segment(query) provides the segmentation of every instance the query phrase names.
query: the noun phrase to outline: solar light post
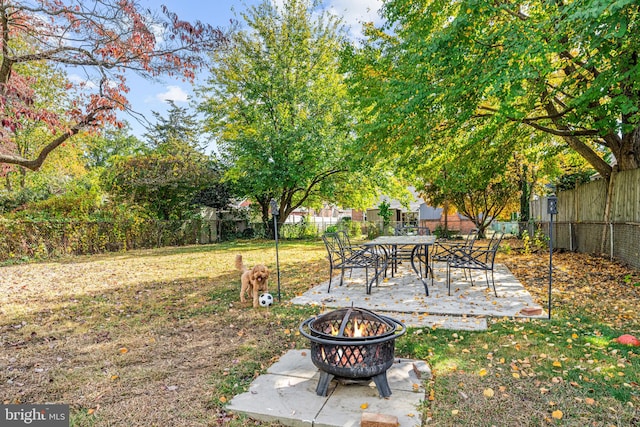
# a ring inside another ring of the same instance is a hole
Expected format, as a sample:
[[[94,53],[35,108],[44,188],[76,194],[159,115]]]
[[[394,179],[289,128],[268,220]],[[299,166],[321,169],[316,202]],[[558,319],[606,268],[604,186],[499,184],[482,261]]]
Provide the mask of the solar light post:
[[[280,276],[279,261],[278,238],[278,231],[277,218],[279,214],[278,204],[275,199],[271,199],[270,204],[274,225],[274,232],[276,248],[276,261],[277,277],[278,295],[278,299],[279,303],[281,299],[280,284]]]
[[[552,195],[547,198],[547,211],[550,216],[549,235],[549,273],[548,296],[548,318],[551,319],[552,299],[552,276],[553,266],[552,262],[553,244],[553,216],[558,213],[557,205],[558,201],[557,196]]]

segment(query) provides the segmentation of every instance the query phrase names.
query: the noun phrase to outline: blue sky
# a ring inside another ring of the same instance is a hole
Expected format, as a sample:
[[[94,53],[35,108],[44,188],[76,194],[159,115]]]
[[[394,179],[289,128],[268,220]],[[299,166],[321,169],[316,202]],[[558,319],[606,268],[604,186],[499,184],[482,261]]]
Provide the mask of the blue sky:
[[[167,100],[173,100],[178,106],[187,107],[193,94],[191,85],[178,79],[164,78],[157,82],[147,81],[133,75],[129,75],[128,80],[131,90],[129,94],[129,99],[133,110],[145,116],[151,123],[155,122],[151,111],[157,112],[164,116],[167,110]],[[228,27],[230,19],[239,18],[239,13],[249,6],[258,4],[261,0],[140,0],[141,7],[159,11],[162,4],[166,5],[168,9],[178,14],[181,19],[189,21],[199,20],[216,26]],[[333,12],[343,17],[345,24],[350,27],[351,34],[358,37],[361,26],[359,22],[377,20],[377,12],[381,5],[381,0],[324,0],[324,5]],[[134,134],[140,138],[146,130],[133,117],[126,115],[121,116],[130,123]],[[206,71],[202,71],[202,78],[206,77]],[[281,4],[282,0],[275,0]]]

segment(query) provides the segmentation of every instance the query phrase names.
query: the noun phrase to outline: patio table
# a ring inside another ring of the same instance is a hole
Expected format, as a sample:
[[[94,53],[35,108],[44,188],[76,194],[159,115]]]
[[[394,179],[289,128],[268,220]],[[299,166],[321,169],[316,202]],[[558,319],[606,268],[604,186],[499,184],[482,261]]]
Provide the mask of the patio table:
[[[430,265],[428,256],[429,252],[429,246],[435,244],[436,236],[430,235],[411,235],[405,236],[400,235],[396,236],[381,236],[369,241],[364,242],[363,245],[374,247],[381,247],[385,254],[393,256],[395,249],[399,246],[413,246],[411,253],[411,266],[413,270],[424,285],[426,295],[429,295],[427,279],[430,271],[433,276]],[[416,258],[418,261],[418,265],[416,265]]]

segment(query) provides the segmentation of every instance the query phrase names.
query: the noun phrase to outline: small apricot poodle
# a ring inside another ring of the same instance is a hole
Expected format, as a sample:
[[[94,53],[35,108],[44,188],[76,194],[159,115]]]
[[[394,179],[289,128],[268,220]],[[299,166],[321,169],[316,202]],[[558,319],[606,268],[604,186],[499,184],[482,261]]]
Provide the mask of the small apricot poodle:
[[[243,262],[242,255],[236,255],[235,264],[237,269],[242,272],[241,279],[240,301],[245,303],[245,294],[252,296],[253,300],[253,307],[259,307],[259,297],[261,293],[268,292],[268,286],[269,270],[265,265],[259,264],[255,266],[251,269],[247,269]]]

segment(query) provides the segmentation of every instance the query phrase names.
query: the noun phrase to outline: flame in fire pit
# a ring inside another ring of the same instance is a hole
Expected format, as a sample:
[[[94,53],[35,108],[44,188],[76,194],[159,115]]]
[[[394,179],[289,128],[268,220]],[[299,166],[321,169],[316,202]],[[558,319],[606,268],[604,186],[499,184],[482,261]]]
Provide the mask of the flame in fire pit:
[[[366,330],[366,328],[364,322],[359,325],[361,326],[358,326],[358,324],[357,319],[354,319],[354,330],[353,337],[361,337],[365,336]]]

